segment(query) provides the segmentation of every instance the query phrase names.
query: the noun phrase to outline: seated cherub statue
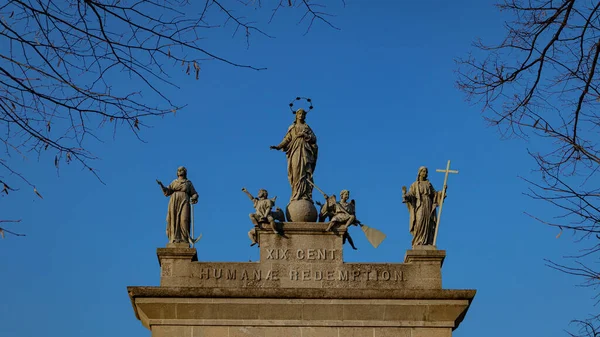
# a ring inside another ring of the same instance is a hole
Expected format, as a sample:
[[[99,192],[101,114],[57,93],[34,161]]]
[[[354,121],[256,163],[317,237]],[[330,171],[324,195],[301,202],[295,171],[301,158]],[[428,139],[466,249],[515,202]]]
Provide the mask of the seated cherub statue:
[[[250,199],[254,205],[255,213],[248,214],[255,227],[249,231],[248,235],[252,242],[251,246],[258,244],[256,232],[256,228],[258,228],[265,223],[269,223],[274,233],[279,234],[276,227],[275,220],[281,221],[284,220],[283,215],[283,211],[278,207],[275,212],[271,211],[275,204],[276,197],[269,199],[267,190],[263,189],[260,189],[257,197],[252,196],[244,187],[242,190]]]

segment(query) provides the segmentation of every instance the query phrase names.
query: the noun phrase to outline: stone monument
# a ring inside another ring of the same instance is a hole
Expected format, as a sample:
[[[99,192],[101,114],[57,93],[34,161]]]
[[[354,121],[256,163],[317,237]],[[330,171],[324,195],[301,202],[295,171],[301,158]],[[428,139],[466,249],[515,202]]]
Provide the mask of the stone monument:
[[[171,236],[166,248],[158,248],[157,252],[161,273],[159,286],[143,286],[127,287],[135,315],[154,337],[234,337],[247,336],[270,337],[392,337],[449,337],[463,320],[476,291],[443,289],[441,268],[447,252],[437,249],[431,236],[437,229],[446,187],[439,195],[427,180],[427,173],[420,168],[417,180],[407,192],[405,187],[402,200],[409,208],[413,248],[405,253],[404,263],[346,263],[343,258],[343,243],[350,238],[348,232],[351,225],[360,225],[375,248],[386,236],[356,220],[354,199],[348,203],[349,191],[342,190],[340,202],[324,194],[326,201],[318,215],[312,199],[313,175],[317,157],[316,136],[304,122],[305,110],[296,110],[296,121],[289,129],[282,143],[271,148],[286,151],[288,162],[288,177],[293,193],[287,208],[287,222],[281,209],[273,210],[275,198],[269,200],[267,190],[260,190],[256,198],[243,188],[257,211],[249,216],[254,227],[249,234],[252,244],[258,243],[260,254],[259,262],[221,262],[199,261],[195,250],[185,243],[186,234]],[[441,208],[437,218],[432,219],[438,202]],[[186,193],[190,201],[194,194]]]

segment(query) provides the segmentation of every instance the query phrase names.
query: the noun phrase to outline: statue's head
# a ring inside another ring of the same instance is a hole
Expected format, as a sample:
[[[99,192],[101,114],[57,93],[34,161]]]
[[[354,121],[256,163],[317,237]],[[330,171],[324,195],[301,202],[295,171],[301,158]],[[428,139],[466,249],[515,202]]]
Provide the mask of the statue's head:
[[[184,166],[180,166],[177,170],[177,176],[180,177],[187,178],[187,170]]]
[[[307,113],[304,109],[300,108],[295,113],[296,117],[296,121],[301,121],[299,122],[304,123],[306,116]]]
[[[340,198],[343,200],[347,200],[349,198],[350,194],[351,193],[347,190],[342,190],[340,193]]]
[[[421,166],[418,171],[418,174],[417,181],[422,181],[427,180],[428,174],[428,170],[425,166]]]
[[[258,194],[258,196],[259,200],[261,198],[268,198],[268,194],[267,190],[263,189],[259,189]]]

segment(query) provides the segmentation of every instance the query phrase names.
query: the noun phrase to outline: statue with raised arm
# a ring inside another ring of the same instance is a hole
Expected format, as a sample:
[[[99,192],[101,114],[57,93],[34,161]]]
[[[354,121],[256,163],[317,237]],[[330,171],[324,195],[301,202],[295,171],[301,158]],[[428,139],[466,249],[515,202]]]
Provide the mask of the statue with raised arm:
[[[410,187],[407,192],[406,186],[402,186],[402,202],[406,204],[409,212],[409,228],[410,232],[413,237],[412,242],[413,247],[421,245],[433,245],[436,225],[437,224],[436,207],[442,202],[442,198],[445,197],[445,191],[436,191],[428,179],[428,169],[423,166],[419,168],[417,179]]]
[[[296,118],[293,124],[289,127],[285,136],[281,143],[269,148],[286,152],[288,177],[292,192],[290,201],[299,200],[307,200],[312,202],[312,186],[308,181],[312,181],[317,161],[318,153],[317,139],[311,128],[306,124],[305,120],[307,112],[303,109],[298,109],[295,113]]]
[[[256,228],[260,228],[262,224],[266,223],[270,224],[271,228],[274,233],[278,234],[277,228],[275,222],[276,219],[282,222],[283,211],[279,208],[274,212],[271,211],[275,204],[276,197],[269,199],[267,190],[261,188],[258,193],[258,197],[255,197],[246,190],[246,188],[242,188],[242,190],[249,198],[253,202],[253,206],[257,213],[248,214],[255,227],[249,231],[248,235],[252,242],[251,247],[258,243],[256,232]]]
[[[335,194],[331,196],[323,195],[326,200],[325,205],[317,201],[317,205],[321,206],[321,210],[319,216],[319,222],[323,222],[328,217],[330,221],[326,231],[331,231],[335,226],[342,225],[346,231],[343,237],[343,244],[347,241],[354,250],[357,250],[347,228],[352,225],[356,225],[360,224],[355,215],[355,200],[348,201],[349,195],[350,195],[348,190],[342,190],[340,194],[341,201],[337,203]]]
[[[170,197],[166,221],[166,233],[170,243],[192,243],[193,240],[190,235],[191,217],[191,204],[196,204],[198,201],[198,195],[191,181],[187,179],[187,169],[182,166],[177,169],[177,179],[173,180],[169,186],[165,187],[160,180],[156,180],[165,196]]]

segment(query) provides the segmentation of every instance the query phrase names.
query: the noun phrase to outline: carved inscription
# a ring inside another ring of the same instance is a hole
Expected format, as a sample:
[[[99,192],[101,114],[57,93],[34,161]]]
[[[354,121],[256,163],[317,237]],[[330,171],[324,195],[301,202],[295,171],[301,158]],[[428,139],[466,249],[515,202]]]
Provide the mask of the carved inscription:
[[[298,249],[294,252],[292,252],[288,249],[276,249],[266,249],[266,259],[271,260],[289,260],[294,258],[298,260],[335,260],[339,253],[338,253],[336,249],[315,249],[311,248],[307,249]]]
[[[403,272],[399,270],[341,270],[337,269],[333,270],[313,269],[291,269],[287,275],[291,281],[345,281],[349,282],[364,281],[379,281],[400,282],[405,281]],[[281,276],[277,270],[266,270],[254,269],[250,270],[242,269],[242,270],[223,268],[201,268],[197,276],[201,279],[210,280],[208,279],[222,280],[273,281],[280,280]]]
[[[290,276],[290,280],[305,281],[319,281],[323,280],[332,281],[404,281],[403,275],[402,271],[379,271],[375,270],[363,271],[355,270],[351,271],[345,270],[330,270],[326,271],[320,270],[291,270],[289,274]]]
[[[398,283],[392,286],[403,286],[399,283],[407,281],[407,276],[403,274],[406,269],[400,264],[345,264],[342,260],[342,251],[338,249],[320,248],[272,248],[264,247],[261,252],[262,258],[268,261],[267,263],[202,263],[194,264],[193,274],[194,278],[207,281],[206,286],[217,284],[224,286],[272,287],[271,282],[276,282],[285,287],[293,287],[289,282],[305,283],[299,287],[316,286],[311,282],[333,282],[332,287],[346,287],[344,283],[353,288],[372,285],[376,287],[376,283]]]
[[[296,252],[296,258],[299,260],[335,260],[336,254],[336,249],[314,249],[310,248],[308,249],[298,249]]]
[[[214,279],[218,280],[222,279],[227,280],[246,280],[259,281],[263,279],[266,280],[278,280],[279,278],[278,271],[274,270],[270,270],[264,271],[258,269],[248,270],[244,269],[240,271],[236,269],[218,268],[201,268],[198,277],[205,280]]]
[[[267,259],[278,260],[288,260],[289,256],[289,250],[287,249],[267,249]]]

